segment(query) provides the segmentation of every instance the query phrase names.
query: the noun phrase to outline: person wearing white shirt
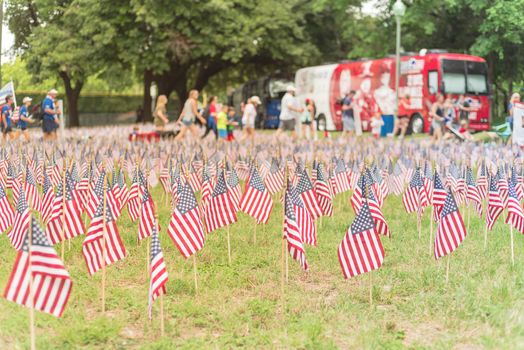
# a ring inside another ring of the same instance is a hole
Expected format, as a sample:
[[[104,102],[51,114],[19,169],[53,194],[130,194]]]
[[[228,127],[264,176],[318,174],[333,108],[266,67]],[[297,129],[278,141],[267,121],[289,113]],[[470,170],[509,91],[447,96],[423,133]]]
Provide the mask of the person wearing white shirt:
[[[296,90],[295,91],[295,87],[291,85],[287,87],[286,92],[281,101],[281,112],[279,117],[280,121],[279,128],[276,134],[276,138],[283,132],[287,131],[291,131],[292,138],[295,138],[296,134],[295,127],[296,121],[304,110],[304,108],[300,107],[297,100],[294,95]]]
[[[242,119],[242,123],[244,132],[243,138],[242,136],[241,141],[247,139],[254,143],[255,133],[255,122],[257,114],[257,106],[261,104],[261,99],[257,96],[253,96],[248,99],[247,103],[245,106]]]

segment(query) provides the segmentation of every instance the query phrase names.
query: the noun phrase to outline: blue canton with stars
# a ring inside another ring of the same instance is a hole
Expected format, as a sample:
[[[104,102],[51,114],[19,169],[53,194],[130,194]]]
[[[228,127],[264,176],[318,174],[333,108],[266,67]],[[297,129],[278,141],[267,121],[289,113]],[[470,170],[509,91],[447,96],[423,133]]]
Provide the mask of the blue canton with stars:
[[[374,228],[374,222],[371,216],[367,202],[364,202],[358,214],[351,225],[350,227],[352,235],[356,235]]]

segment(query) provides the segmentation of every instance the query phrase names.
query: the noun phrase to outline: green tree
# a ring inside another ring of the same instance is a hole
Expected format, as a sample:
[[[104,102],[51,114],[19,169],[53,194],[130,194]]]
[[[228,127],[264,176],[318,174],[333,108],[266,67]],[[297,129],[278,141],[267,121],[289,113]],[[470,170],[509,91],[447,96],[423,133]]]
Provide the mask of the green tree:
[[[98,12],[100,8],[98,1],[82,0],[54,1],[48,0],[14,0],[7,3],[6,13],[10,30],[15,34],[15,48],[20,52],[35,80],[40,81],[58,76],[62,80],[67,100],[69,126],[79,126],[78,101],[81,91],[90,75],[96,74],[115,77],[122,76],[123,66],[113,59],[112,53],[116,52],[115,43],[115,33],[110,25],[106,24]]]

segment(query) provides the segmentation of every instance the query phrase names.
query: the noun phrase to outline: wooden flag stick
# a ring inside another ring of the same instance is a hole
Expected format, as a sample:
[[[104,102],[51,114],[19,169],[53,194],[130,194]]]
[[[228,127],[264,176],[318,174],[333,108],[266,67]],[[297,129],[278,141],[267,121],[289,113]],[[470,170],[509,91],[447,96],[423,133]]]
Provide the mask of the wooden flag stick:
[[[433,233],[433,223],[434,211],[434,207],[432,204],[432,208],[430,217],[429,222],[430,220],[430,228],[429,245],[429,254],[431,257],[432,253]]]
[[[255,245],[257,241],[257,234],[256,236],[257,228],[257,221],[258,220],[254,219],[255,226],[254,227],[254,234],[253,239]]]
[[[62,220],[61,239],[62,243],[61,244],[61,257],[62,261],[64,261],[65,249],[65,229],[66,225],[65,212],[66,187],[66,160],[64,159],[63,169],[62,190]]]
[[[513,227],[514,226],[510,225],[510,238],[511,254],[511,258],[512,266],[516,265],[515,264],[514,253],[514,244],[513,231]]]
[[[370,271],[369,274],[369,304],[371,308],[373,304],[373,281],[372,277],[373,271]]]
[[[467,208],[467,232],[470,232],[470,222],[471,212],[471,208],[472,204],[470,200],[469,205]]]
[[[227,236],[228,254],[228,264],[231,265],[231,253],[230,236],[230,225],[228,225],[227,228]]]
[[[487,246],[487,240],[488,226],[486,222],[485,226],[484,237],[484,250],[486,250]]]
[[[160,321],[161,335],[163,338],[165,334],[164,317],[164,309],[163,294],[161,294],[160,297]]]
[[[197,274],[197,266],[195,253],[194,255],[193,253],[193,264],[194,278],[195,294],[198,293],[198,289]]]
[[[102,292],[101,290],[102,296],[102,313],[105,313],[106,306],[105,303],[105,299],[106,277],[106,262],[107,258],[106,239],[107,230],[106,225],[106,213],[107,207],[106,209],[107,204],[106,195],[107,185],[105,179],[105,175],[104,173],[103,186],[103,225],[102,246],[102,250],[103,254],[102,261]]]
[[[30,304],[29,310],[30,326],[30,332],[31,350],[36,350],[36,335],[35,324],[34,301],[33,279],[32,268],[31,256],[32,242],[32,215],[29,215],[29,221],[28,238],[29,242],[28,246],[29,274],[29,282]]]
[[[446,268],[446,284],[448,283],[449,279],[450,260],[450,256],[448,253],[447,257]]]

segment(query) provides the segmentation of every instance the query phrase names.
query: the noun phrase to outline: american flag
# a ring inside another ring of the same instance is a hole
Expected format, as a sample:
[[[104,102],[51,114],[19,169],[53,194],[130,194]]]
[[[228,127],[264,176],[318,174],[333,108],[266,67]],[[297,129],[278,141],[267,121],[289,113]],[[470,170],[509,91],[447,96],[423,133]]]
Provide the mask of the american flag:
[[[253,166],[244,194],[242,198],[240,206],[242,211],[254,218],[260,223],[267,223],[273,206],[273,201],[269,192],[264,185],[256,168]]]
[[[125,181],[125,176],[123,171],[119,171],[118,181],[118,185],[120,189],[119,192],[119,197],[120,209],[122,212],[122,210],[127,203],[130,195],[130,192]]]
[[[279,164],[277,159],[273,158],[271,164],[268,175],[265,179],[265,184],[268,190],[271,194],[275,194],[281,190],[284,184],[284,170],[280,168]]]
[[[312,219],[315,220],[322,215],[322,211],[318,203],[317,196],[312,185],[308,175],[306,169],[304,168],[301,173],[296,189],[301,198],[304,203],[306,209],[310,214]]]
[[[158,225],[155,219],[152,232],[150,263],[150,278],[148,303],[149,319],[152,319],[152,313],[153,303],[157,298],[166,293],[166,284],[168,280],[168,275],[163,255],[160,244],[157,227]]]
[[[509,224],[520,232],[524,234],[524,213],[517,196],[515,183],[511,180],[508,185],[508,198],[507,211],[508,209],[507,217],[505,223]]]
[[[138,172],[136,172],[133,178],[131,186],[127,203],[128,208],[128,212],[130,219],[134,222],[139,217],[140,213],[140,186],[138,176]]]
[[[108,181],[108,187],[107,185],[108,190],[106,192],[107,200],[107,204],[111,209],[111,211],[113,214],[114,219],[116,220],[120,217],[121,211],[121,207],[120,202],[118,198],[120,190],[120,188],[116,182],[115,183],[116,186],[111,185]],[[116,187],[119,190],[115,190]]]
[[[191,169],[189,173],[189,182],[192,188],[193,192],[196,192],[200,190],[202,186],[202,182],[200,174],[198,172],[193,165],[192,163],[191,165]]]
[[[4,232],[12,225],[13,221],[14,214],[13,209],[10,203],[4,188],[0,184],[0,233]]]
[[[240,209],[240,203],[242,196],[242,192],[239,179],[236,170],[232,168],[229,175],[227,179],[227,185],[231,198],[235,212],[235,213],[239,211]]]
[[[287,245],[288,251],[292,258],[298,262],[305,271],[308,271],[308,265],[304,248],[302,235],[298,224],[293,202],[291,196],[289,186],[286,191],[285,198],[284,236],[287,241]]]
[[[34,218],[32,218],[31,229],[31,242],[27,230],[26,230],[22,246],[19,252],[7,286],[4,293],[6,299],[15,303],[60,317],[63,313],[69,298],[72,286],[72,281],[62,262],[44,234],[42,230]]]
[[[493,226],[497,219],[504,210],[504,205],[501,199],[498,188],[497,189],[497,184],[496,180],[492,177],[488,175],[489,179],[488,204],[486,214],[486,224],[488,229],[492,230]]]
[[[467,190],[466,197],[469,201],[473,201],[475,204],[475,208],[478,216],[481,217],[482,215],[482,203],[479,190],[478,189],[475,183],[472,170],[469,166],[466,172],[466,182]]]
[[[464,239],[466,235],[466,229],[464,225],[463,220],[451,191],[448,191],[441,215],[436,234],[434,252],[435,259],[438,259],[453,252]]]
[[[167,166],[162,166],[162,168],[160,172],[160,181],[162,185],[164,192],[169,193],[170,189],[169,181],[170,179],[170,169],[171,161],[169,161],[169,165]]]
[[[375,224],[375,231],[380,234],[390,237],[390,232],[389,227],[385,219],[381,209],[374,194],[369,185],[368,186],[367,195],[366,197],[370,212],[371,215]]]
[[[436,169],[434,174],[433,189],[433,198],[434,214],[434,218],[437,222],[440,218],[440,214],[447,196],[447,192],[443,184],[440,175]]]
[[[350,202],[352,206],[353,210],[355,214],[359,211],[362,204],[362,200],[363,196],[365,181],[365,172],[360,175],[360,176],[358,180],[354,191],[350,199]]]
[[[300,231],[302,237],[302,241],[307,244],[312,246],[316,246],[317,242],[317,234],[316,229],[313,218],[311,216],[299,194],[298,190],[289,183],[287,191],[290,195],[290,198],[294,206],[297,224]]]
[[[236,212],[232,199],[231,193],[227,188],[224,171],[220,171],[217,183],[209,200],[205,205],[205,209],[204,213],[207,232],[208,233],[212,232],[222,227],[224,227],[237,221]]]
[[[85,229],[81,215],[81,212],[78,206],[78,202],[74,198],[72,186],[72,182],[66,181],[65,202],[65,213],[64,234],[64,238],[69,239],[75,237],[84,233]]]
[[[24,191],[22,189],[19,196],[14,216],[13,225],[7,235],[11,243],[16,250],[20,250],[24,242],[25,235],[28,229],[30,221],[30,211],[26,200]]]
[[[380,238],[375,231],[375,225],[368,206],[367,202],[364,202],[353,222],[348,229],[344,238],[338,248],[338,256],[344,277],[345,279],[377,269],[382,265],[384,258],[384,250]]]
[[[213,187],[211,179],[211,176],[208,169],[208,165],[204,163],[203,170],[203,179],[202,190],[201,201],[204,205],[209,200],[213,191]]]
[[[94,189],[89,192],[89,199],[87,203],[86,210],[90,218],[93,219],[96,211],[100,204],[103,200],[104,190],[105,172],[102,172],[98,178]]]
[[[399,162],[397,162],[394,167],[392,171],[393,171],[390,177],[389,178],[389,184],[390,192],[398,196],[402,195],[404,191],[404,184],[402,172]]]
[[[350,189],[350,185],[348,173],[343,159],[339,159],[336,161],[336,165],[334,171],[335,193],[336,194],[342,193],[347,191]]]
[[[55,197],[53,188],[51,182],[46,172],[43,176],[44,177],[43,186],[43,197],[41,210],[42,216],[42,220],[46,225],[51,218],[53,208],[54,198]]]
[[[182,188],[174,211],[172,215],[168,229],[168,233],[180,252],[186,259],[198,251],[203,248],[205,239],[202,223],[199,210],[195,196],[189,184],[187,182]]]
[[[102,199],[98,207],[87,231],[86,238],[83,243],[82,252],[90,275],[92,276],[104,266],[108,266],[123,259],[126,255],[126,251],[121,239],[116,223],[108,205],[104,214],[104,204]],[[104,260],[104,249],[105,251],[105,263]]]
[[[152,235],[153,230],[155,222],[154,211],[155,206],[152,198],[148,189],[146,188],[143,194],[142,199],[141,208],[141,212],[139,220],[138,241],[140,241]]]
[[[499,191],[500,197],[504,206],[506,206],[507,202],[508,190],[508,182],[505,176],[504,172],[504,168],[501,166],[499,166],[497,172],[495,176],[495,178],[497,182],[497,187]]]
[[[510,180],[508,183],[512,181],[515,187],[515,192],[517,196],[517,198],[520,202],[524,197],[524,194],[522,186],[522,182],[520,181],[519,180],[516,169],[513,166],[511,169],[511,175]]]
[[[433,176],[432,169],[431,165],[427,162],[426,161],[425,165],[423,182],[424,184],[424,188],[426,192],[429,204],[432,204],[433,190]]]
[[[317,162],[316,167],[316,180],[314,185],[317,196],[318,203],[322,211],[323,215],[331,217],[333,213],[333,202],[332,204],[333,195],[331,189],[324,173],[322,164]]]
[[[417,168],[413,175],[408,187],[403,195],[402,199],[405,209],[407,213],[411,213],[420,210],[424,207],[429,205],[426,192],[424,189],[424,185],[421,176],[420,172],[420,168]]]
[[[486,198],[487,195],[488,185],[485,162],[482,162],[479,167],[479,170],[477,178],[477,187],[479,191],[479,193],[482,199]]]
[[[26,176],[24,185],[24,189],[29,206],[36,211],[41,211],[41,200],[40,195],[37,188],[37,184],[31,169],[27,163],[26,168]]]

